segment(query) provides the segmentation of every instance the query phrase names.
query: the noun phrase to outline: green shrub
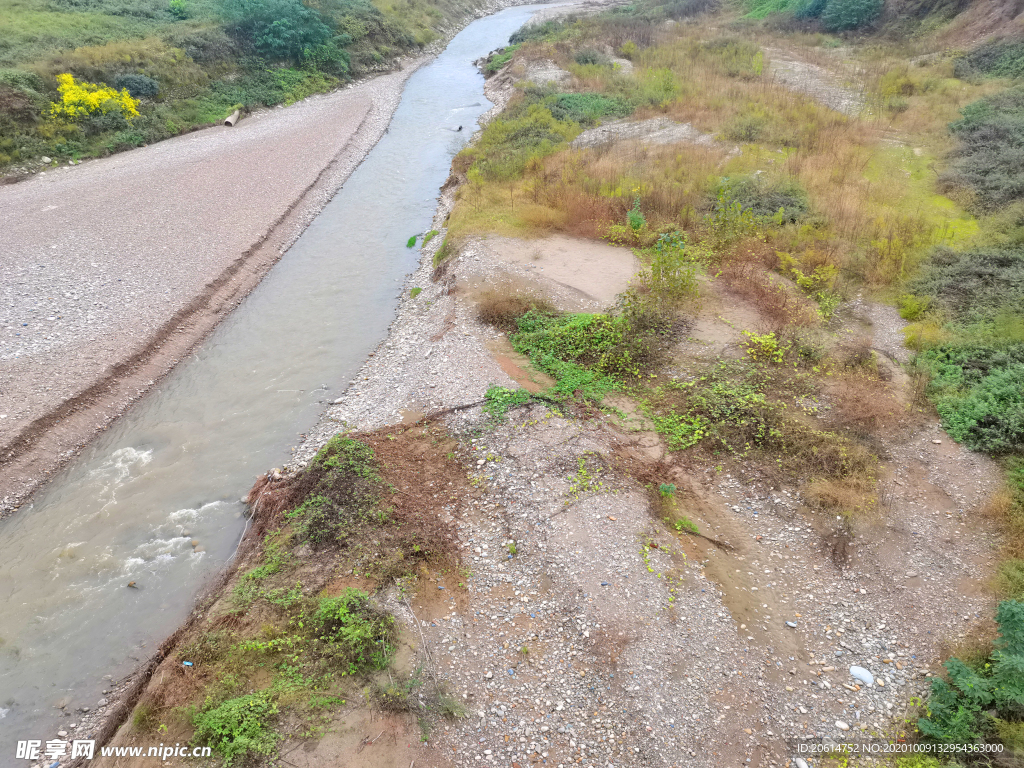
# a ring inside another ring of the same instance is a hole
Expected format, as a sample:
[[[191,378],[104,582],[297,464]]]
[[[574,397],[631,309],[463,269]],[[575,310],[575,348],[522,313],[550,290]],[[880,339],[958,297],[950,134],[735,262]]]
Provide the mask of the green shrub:
[[[800,0],[745,0],[744,5],[748,10],[746,18],[758,20],[764,19],[770,16],[796,14],[802,6]]]
[[[343,662],[349,674],[370,670],[378,670],[386,668],[394,651],[393,641],[395,632],[393,617],[373,609],[366,593],[353,588],[347,588],[340,596],[320,598],[310,620],[313,635],[322,645],[328,655]]]
[[[222,757],[226,766],[233,765],[238,758],[243,760],[250,756],[267,756],[273,754],[281,737],[268,727],[270,721],[279,710],[269,691],[263,691],[227,700],[218,706],[207,708],[193,715],[194,743],[211,747],[214,753]]]
[[[996,577],[996,589],[1000,596],[1015,600],[1024,601],[1024,559],[1010,558],[1002,561],[999,565]]]
[[[482,410],[489,414],[494,421],[501,421],[510,408],[530,402],[532,398],[530,392],[523,388],[512,389],[495,385],[491,385],[485,393],[486,402]]]
[[[605,66],[609,66],[608,58],[598,51],[592,48],[583,48],[574,55],[574,62],[581,65]]]
[[[904,319],[912,322],[920,318],[926,312],[931,303],[930,297],[923,297],[912,294],[905,294],[900,297],[898,304],[900,316]]]
[[[169,11],[171,15],[180,20],[184,20],[189,18],[191,14],[188,4],[185,0],[169,0]]]
[[[822,14],[827,4],[827,0],[805,0],[797,5],[794,11],[794,15],[798,18],[819,18]]]
[[[510,45],[517,45],[529,41],[551,41],[559,38],[570,28],[574,21],[571,17],[566,19],[551,20],[536,24],[527,24],[512,34],[509,39]]]
[[[342,435],[335,435],[318,453],[303,472],[298,481],[296,496],[304,501],[286,515],[292,520],[299,538],[319,547],[343,541],[349,528],[367,522],[378,523],[387,518],[376,507],[382,491],[383,483],[373,451],[364,442]]]
[[[134,731],[141,733],[151,733],[157,726],[157,722],[156,711],[153,705],[147,702],[141,702],[136,707],[132,715],[132,727]]]
[[[298,63],[306,49],[324,44],[334,36],[332,29],[320,12],[303,4],[300,0],[223,0],[223,10],[230,23],[229,30],[239,39],[252,46],[261,55],[276,60],[288,60]]]
[[[821,13],[821,23],[827,31],[840,31],[861,28],[874,22],[881,13],[883,5],[882,0],[828,0]]]
[[[301,59],[304,66],[337,77],[347,78],[351,65],[351,56],[344,46],[351,42],[351,38],[347,35],[340,35],[321,44],[308,46],[303,49]]]
[[[637,376],[660,360],[666,343],[665,335],[669,320],[656,308],[637,302],[620,315],[586,314],[551,315],[532,308],[518,320],[519,331],[510,338],[516,350],[531,357],[540,367],[558,378],[559,363],[580,367],[595,374],[614,377]],[[594,378],[587,382],[606,391],[615,388],[615,383]]]
[[[985,249],[957,252],[947,248],[936,249],[919,277],[907,286],[913,294],[932,298],[952,319],[964,322],[991,320],[1005,308],[1024,308],[1024,248]]]
[[[113,84],[115,89],[119,90],[126,89],[134,98],[153,98],[159,93],[160,89],[159,83],[152,78],[139,74],[123,74],[116,77]]]
[[[166,42],[173,47],[184,51],[186,55],[198,64],[205,65],[233,60],[238,54],[238,47],[235,41],[220,27],[207,27],[199,29],[172,30],[163,35]]]
[[[916,358],[932,375],[928,390],[949,434],[972,449],[994,453],[1019,452],[1024,446],[1024,344],[1012,345],[1002,349],[980,344],[944,345],[924,351]]]
[[[926,716],[918,720],[918,729],[927,740],[947,744],[969,744],[998,737],[1003,734],[1015,739],[1020,730],[1016,727],[1024,715],[1024,603],[1014,600],[1005,600],[999,604],[996,616],[1000,636],[988,661],[979,665],[969,665],[955,657],[945,663],[948,680],[934,679],[926,706]],[[987,709],[994,710],[993,714],[982,714]]]
[[[716,199],[716,209],[721,209],[738,204],[741,211],[748,212],[757,218],[766,219],[775,218],[779,223],[797,221],[809,212],[809,200],[806,192],[795,179],[758,173],[750,176],[738,176],[722,178],[714,192]]]
[[[654,295],[674,301],[679,301],[698,298],[699,294],[698,276],[700,272],[703,251],[697,247],[689,245],[685,234],[667,233],[660,236],[653,247],[636,251],[638,255],[649,264],[649,270],[641,274],[641,280]]]
[[[965,79],[981,76],[1016,78],[1024,75],[1024,42],[993,40],[982,44],[966,54],[957,58],[954,64],[954,77]]]
[[[574,123],[568,123],[557,120],[549,109],[537,103],[531,103],[524,109],[512,110],[488,123],[476,144],[462,151],[462,157],[471,160],[470,181],[481,178],[493,181],[502,181],[519,178],[530,160],[548,155],[561,148],[578,134],[580,128]]]
[[[520,45],[510,45],[489,57],[484,67],[485,74],[493,74],[509,63],[518,49]]]
[[[1024,198],[1024,153],[1020,149],[1024,144],[1024,86],[1017,86],[972,103],[961,110],[961,119],[950,124],[949,129],[959,141],[950,167],[939,178],[948,190],[961,185],[970,187],[976,196],[978,210],[989,212],[1014,201]]]
[[[545,99],[545,104],[557,120],[577,123],[582,126],[590,126],[606,118],[626,117],[635,110],[625,99],[590,93],[561,93]]]

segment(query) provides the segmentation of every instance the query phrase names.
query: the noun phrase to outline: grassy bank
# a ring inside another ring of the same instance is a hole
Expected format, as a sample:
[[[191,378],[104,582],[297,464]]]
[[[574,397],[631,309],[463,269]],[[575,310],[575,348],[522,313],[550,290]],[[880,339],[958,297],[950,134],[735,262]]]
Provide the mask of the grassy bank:
[[[472,0],[378,0],[334,0],[305,4],[297,0],[87,0],[18,0],[7,5],[0,21],[0,173],[36,169],[44,155],[54,161],[100,156],[174,136],[222,120],[234,110],[291,103],[315,93],[328,91],[366,72],[386,67],[395,56],[420,50],[474,8]]]
[[[411,667],[400,649],[419,639],[403,636],[392,612],[395,604],[406,604],[418,582],[445,580],[453,587],[460,577],[454,530],[436,511],[441,506],[457,504],[469,489],[465,473],[455,457],[456,443],[441,429],[429,425],[360,435],[335,435],[302,472],[292,476],[266,475],[250,491],[254,547],[248,551],[222,594],[205,609],[203,619],[189,630],[136,705],[124,738],[131,743],[173,739],[211,748],[220,765],[276,764],[283,743],[320,738],[347,714],[371,708],[397,716],[418,718],[424,738],[434,723],[465,714],[460,704],[439,686],[430,669]],[[390,611],[380,597],[387,591],[393,596]]]

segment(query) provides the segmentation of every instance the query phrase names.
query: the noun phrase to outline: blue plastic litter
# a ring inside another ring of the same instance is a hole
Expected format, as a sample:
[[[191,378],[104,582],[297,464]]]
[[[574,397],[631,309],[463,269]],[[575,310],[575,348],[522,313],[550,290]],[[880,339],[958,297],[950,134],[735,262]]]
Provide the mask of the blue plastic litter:
[[[193,663],[194,662],[187,661],[183,661],[183,665],[186,666],[190,667],[194,666]]]

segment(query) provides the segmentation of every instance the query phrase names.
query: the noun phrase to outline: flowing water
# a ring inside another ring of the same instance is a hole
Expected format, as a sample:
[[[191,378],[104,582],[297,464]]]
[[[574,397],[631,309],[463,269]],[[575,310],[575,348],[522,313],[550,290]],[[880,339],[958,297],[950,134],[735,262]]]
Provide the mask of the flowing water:
[[[435,60],[410,77],[389,130],[331,202],[243,304],[175,371],[99,438],[18,513],[0,522],[0,765],[13,765],[16,740],[53,738],[57,727],[80,719],[79,707],[95,708],[107,684],[128,672],[185,618],[201,585],[229,562],[245,526],[240,501],[259,473],[286,462],[290,449],[383,337],[394,315],[400,283],[415,267],[417,252],[404,246],[409,236],[429,228],[439,188],[448,174],[450,163],[489,104],[483,96],[483,79],[470,62],[500,45],[537,10],[525,5],[471,23]]]

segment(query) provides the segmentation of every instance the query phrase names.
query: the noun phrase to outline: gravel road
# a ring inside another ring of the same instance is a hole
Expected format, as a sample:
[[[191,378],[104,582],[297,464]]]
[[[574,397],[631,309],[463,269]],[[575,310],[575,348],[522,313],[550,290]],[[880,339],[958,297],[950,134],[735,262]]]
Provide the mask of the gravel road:
[[[245,296],[315,216],[385,131],[408,76],[426,59],[408,60],[396,71],[291,106],[254,114],[233,127],[211,128],[112,157],[40,173],[25,182],[0,187],[0,464],[0,515],[12,509],[50,473],[171,368]]]

